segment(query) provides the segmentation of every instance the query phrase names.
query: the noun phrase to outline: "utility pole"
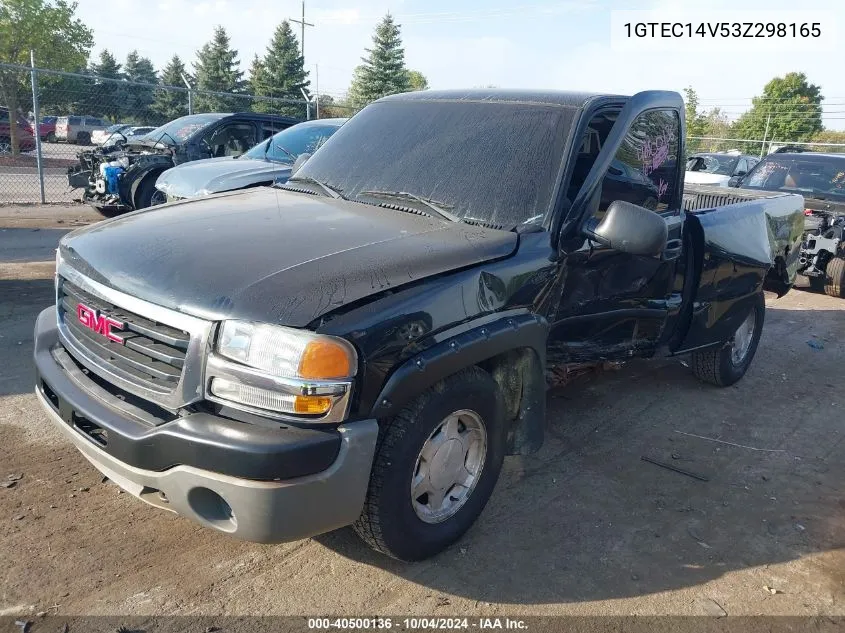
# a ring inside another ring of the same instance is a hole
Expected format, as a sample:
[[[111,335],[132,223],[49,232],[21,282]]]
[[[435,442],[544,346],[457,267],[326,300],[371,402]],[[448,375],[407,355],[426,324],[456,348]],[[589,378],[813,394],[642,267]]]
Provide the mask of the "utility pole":
[[[769,113],[767,117],[766,125],[764,133],[763,141],[761,147],[760,158],[762,159],[764,154],[765,148],[765,144],[768,134],[769,125],[770,123],[771,113]]]
[[[315,101],[315,118],[318,119],[320,118],[319,109],[319,71],[318,64],[315,64],[315,92],[316,96]]]
[[[305,26],[316,26],[312,23],[306,22],[305,17],[305,2],[306,1],[302,0],[302,9],[301,20],[291,18],[290,21],[301,25],[301,54],[304,61],[305,55]]]

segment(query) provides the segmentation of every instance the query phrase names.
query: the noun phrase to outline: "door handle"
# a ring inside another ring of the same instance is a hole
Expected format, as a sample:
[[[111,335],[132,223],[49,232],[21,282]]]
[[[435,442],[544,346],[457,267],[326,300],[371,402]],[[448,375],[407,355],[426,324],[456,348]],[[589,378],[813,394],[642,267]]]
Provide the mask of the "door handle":
[[[672,239],[667,241],[666,245],[664,249],[662,258],[666,261],[676,259],[680,256],[683,246],[683,241],[680,239]]]

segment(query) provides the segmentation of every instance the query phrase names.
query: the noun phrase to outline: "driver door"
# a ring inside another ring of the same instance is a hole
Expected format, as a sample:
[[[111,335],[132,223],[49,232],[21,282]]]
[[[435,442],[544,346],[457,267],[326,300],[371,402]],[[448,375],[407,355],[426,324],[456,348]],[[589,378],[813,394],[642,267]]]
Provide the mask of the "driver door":
[[[668,93],[656,93],[656,100],[648,92],[631,98],[623,110],[575,199],[565,224],[573,228],[571,236],[561,235],[561,286],[550,334],[550,350],[561,362],[574,362],[619,358],[635,355],[649,355],[660,343],[670,321],[679,314],[683,293],[683,271],[679,269],[684,221],[680,170],[683,166],[682,105],[678,96],[674,101]],[[598,225],[615,200],[642,206],[661,218],[666,225],[667,239],[660,255],[633,254],[586,237],[584,227]]]

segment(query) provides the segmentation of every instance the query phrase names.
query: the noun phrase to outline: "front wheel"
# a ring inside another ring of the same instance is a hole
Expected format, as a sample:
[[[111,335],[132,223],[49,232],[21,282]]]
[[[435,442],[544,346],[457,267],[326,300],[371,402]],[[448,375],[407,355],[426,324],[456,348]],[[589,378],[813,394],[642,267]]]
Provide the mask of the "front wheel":
[[[445,379],[424,393],[393,418],[382,423],[365,506],[353,528],[365,542],[376,550],[401,560],[411,561],[424,559],[438,553],[460,538],[479,516],[490,496],[500,473],[505,451],[506,431],[502,415],[504,408],[498,385],[488,373],[477,367],[471,367]]]
[[[731,386],[743,377],[751,364],[760,340],[765,316],[765,299],[762,291],[755,296],[753,306],[727,343],[718,349],[710,348],[692,353],[692,367],[695,374],[702,381],[722,387]]]

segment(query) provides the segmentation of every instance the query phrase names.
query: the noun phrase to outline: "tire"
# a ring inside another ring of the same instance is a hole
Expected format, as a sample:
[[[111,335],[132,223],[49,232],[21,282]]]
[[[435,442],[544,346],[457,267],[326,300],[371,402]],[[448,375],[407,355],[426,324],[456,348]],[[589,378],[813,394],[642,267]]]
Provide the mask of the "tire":
[[[830,296],[840,298],[845,298],[845,257],[833,257],[827,264],[825,271],[824,282],[824,292]]]
[[[128,212],[121,209],[117,209],[113,207],[97,208],[95,206],[95,209],[99,214],[105,218],[113,218],[123,214]]]
[[[810,289],[816,292],[824,292],[825,288],[825,281],[824,277],[820,276],[808,276],[809,285]]]
[[[90,145],[90,134],[86,132],[79,132],[77,136],[76,143],[79,145]]]
[[[353,527],[358,535],[375,550],[404,561],[422,560],[438,553],[459,539],[480,515],[494,488],[502,466],[506,445],[506,427],[501,415],[504,408],[498,385],[487,372],[477,367],[471,367],[447,378],[425,392],[396,415],[381,424],[367,496],[362,513]],[[425,447],[429,448],[430,462],[441,467],[431,470],[442,478],[447,469],[450,456],[455,456],[450,466],[458,468],[454,476],[463,477],[468,470],[475,470],[476,476],[469,486],[449,483],[450,477],[445,477],[441,492],[445,490],[444,503],[450,506],[442,517],[427,508],[437,502],[426,492],[413,499],[412,484],[416,476],[433,487],[430,477],[421,477],[426,462],[421,451]],[[467,438],[481,438],[484,434],[470,430],[480,422],[486,435],[486,446],[477,445],[461,457]],[[455,429],[463,428],[461,442],[437,440],[452,435],[447,428],[457,412],[461,412],[461,422],[455,422]],[[457,448],[457,452],[440,450],[449,445]]]
[[[156,191],[155,186],[158,174],[153,174],[144,177],[144,179],[141,183],[136,191],[134,201],[134,206],[135,210],[151,207],[153,196]]]
[[[752,361],[757,349],[761,335],[765,316],[765,298],[761,291],[755,298],[753,307],[729,341],[725,344],[718,348],[710,348],[692,353],[692,366],[695,376],[704,382],[723,387],[733,385],[745,375]],[[737,338],[745,328],[747,343],[743,346],[743,337]],[[737,342],[744,351],[741,355],[735,354]],[[753,317],[753,324],[748,324]]]
[[[50,132],[45,136],[45,141],[49,143],[54,143],[56,142],[56,138],[54,132]]]
[[[3,136],[0,140],[0,155],[6,155],[12,153],[12,148],[10,139]]]

